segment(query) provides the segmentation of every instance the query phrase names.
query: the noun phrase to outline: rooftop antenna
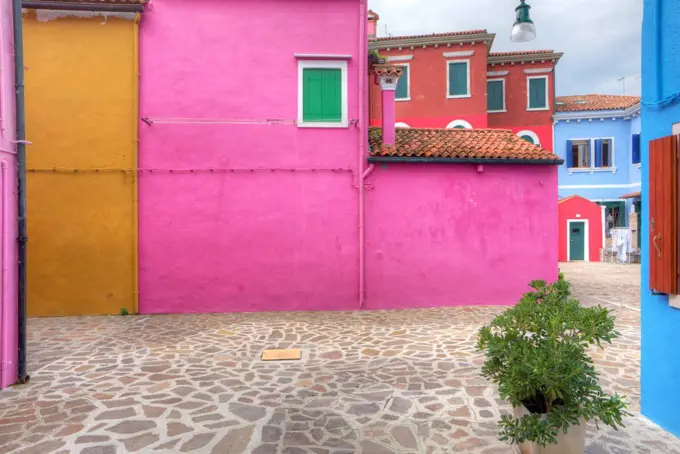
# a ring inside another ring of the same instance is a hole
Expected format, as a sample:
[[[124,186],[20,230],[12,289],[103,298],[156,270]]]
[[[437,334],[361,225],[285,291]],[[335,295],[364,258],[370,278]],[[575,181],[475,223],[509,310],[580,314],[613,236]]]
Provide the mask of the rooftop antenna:
[[[617,80],[617,81],[622,82],[623,86],[623,95],[626,95],[626,78],[625,76],[618,79]]]

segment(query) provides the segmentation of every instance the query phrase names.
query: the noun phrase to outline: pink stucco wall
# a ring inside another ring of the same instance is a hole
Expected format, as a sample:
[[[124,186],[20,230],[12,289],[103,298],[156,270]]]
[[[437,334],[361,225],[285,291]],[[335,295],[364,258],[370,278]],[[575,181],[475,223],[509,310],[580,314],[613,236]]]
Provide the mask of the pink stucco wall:
[[[141,24],[141,57],[140,114],[153,120],[152,127],[141,121],[139,154],[140,306],[141,313],[358,309],[358,151],[366,143],[367,131],[363,125],[332,129],[300,129],[292,122],[297,118],[298,64],[294,54],[321,54],[352,55],[348,63],[348,120],[358,120],[365,108],[358,74],[366,74],[366,37],[361,34],[367,8],[362,0],[249,0],[158,0],[150,4]],[[271,119],[282,120],[280,124],[266,124]]]
[[[380,220],[367,223],[367,308],[374,309],[463,305],[502,305],[515,304],[531,280],[540,279],[553,282],[557,276],[557,168],[553,166],[484,165],[479,173],[477,165],[457,164],[379,164],[367,182],[375,187],[367,196],[368,218]]]
[[[0,388],[4,388],[16,382],[17,378],[18,327],[17,302],[17,202],[16,147],[12,142],[15,138],[15,128],[14,67],[13,60],[14,56],[12,18],[12,5],[10,0],[0,0],[0,7],[0,266]]]

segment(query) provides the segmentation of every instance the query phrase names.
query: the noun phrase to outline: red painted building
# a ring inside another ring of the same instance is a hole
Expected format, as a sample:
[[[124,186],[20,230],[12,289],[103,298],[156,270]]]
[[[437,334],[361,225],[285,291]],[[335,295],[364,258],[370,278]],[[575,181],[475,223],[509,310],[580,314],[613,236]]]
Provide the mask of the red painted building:
[[[600,251],[603,247],[604,234],[603,229],[603,207],[594,202],[579,196],[575,195],[561,199],[558,203],[559,234],[558,258],[560,262],[575,261],[581,261],[600,262]]]
[[[555,109],[554,76],[555,66],[563,54],[547,50],[494,53],[490,52],[495,36],[485,30],[379,38],[374,36],[379,16],[369,11],[369,46],[392,64],[404,66],[404,74],[400,79],[396,94],[397,104],[396,114],[398,126],[418,128],[487,128],[510,129],[518,135],[549,150],[553,148],[553,116]],[[380,126],[380,88],[373,85],[370,92],[370,117],[372,126]]]

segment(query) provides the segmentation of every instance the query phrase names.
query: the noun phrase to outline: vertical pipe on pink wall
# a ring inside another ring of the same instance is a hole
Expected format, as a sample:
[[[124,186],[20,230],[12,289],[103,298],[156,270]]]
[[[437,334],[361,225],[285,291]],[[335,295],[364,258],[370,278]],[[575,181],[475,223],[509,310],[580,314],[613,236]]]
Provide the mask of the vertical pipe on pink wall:
[[[3,160],[0,164],[0,204],[1,209],[0,214],[0,244],[0,264],[2,265],[0,277],[0,348],[0,378],[0,389],[8,387],[5,363],[10,359],[6,358],[4,345],[7,346],[7,331],[12,332],[12,330],[7,330],[3,323],[5,319],[4,314],[5,307],[2,302],[6,304],[11,303],[6,296],[8,292],[6,292],[8,272],[7,239],[3,237],[8,231],[8,225],[7,220],[8,216],[7,209],[7,202],[8,194],[6,186],[7,174],[7,162]]]
[[[358,166],[357,171],[359,207],[359,287],[359,309],[363,308],[365,304],[365,210],[364,161],[366,158],[366,148],[368,140],[367,132],[367,128],[365,124],[366,112],[365,113],[367,93],[365,93],[365,82],[369,72],[366,70],[368,41],[367,32],[367,7],[366,0],[360,0],[360,12],[359,17],[360,19],[359,48],[358,52],[359,64],[358,72],[359,76],[359,93],[358,97],[359,123]]]

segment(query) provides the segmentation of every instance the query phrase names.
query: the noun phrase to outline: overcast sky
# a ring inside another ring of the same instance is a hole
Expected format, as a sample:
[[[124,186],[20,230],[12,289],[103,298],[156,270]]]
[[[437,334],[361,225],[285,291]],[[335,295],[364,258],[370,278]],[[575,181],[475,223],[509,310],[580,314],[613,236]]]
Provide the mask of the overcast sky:
[[[379,36],[421,34],[478,29],[487,29],[496,35],[493,51],[551,49],[565,53],[557,67],[557,95],[606,94],[623,94],[623,82],[618,80],[625,76],[626,95],[640,95],[640,39],[642,16],[642,0],[526,0],[532,6],[531,15],[537,29],[537,37],[533,42],[518,44],[512,43],[509,38],[512,25],[515,19],[515,8],[521,0],[368,0],[369,7],[380,15]]]

